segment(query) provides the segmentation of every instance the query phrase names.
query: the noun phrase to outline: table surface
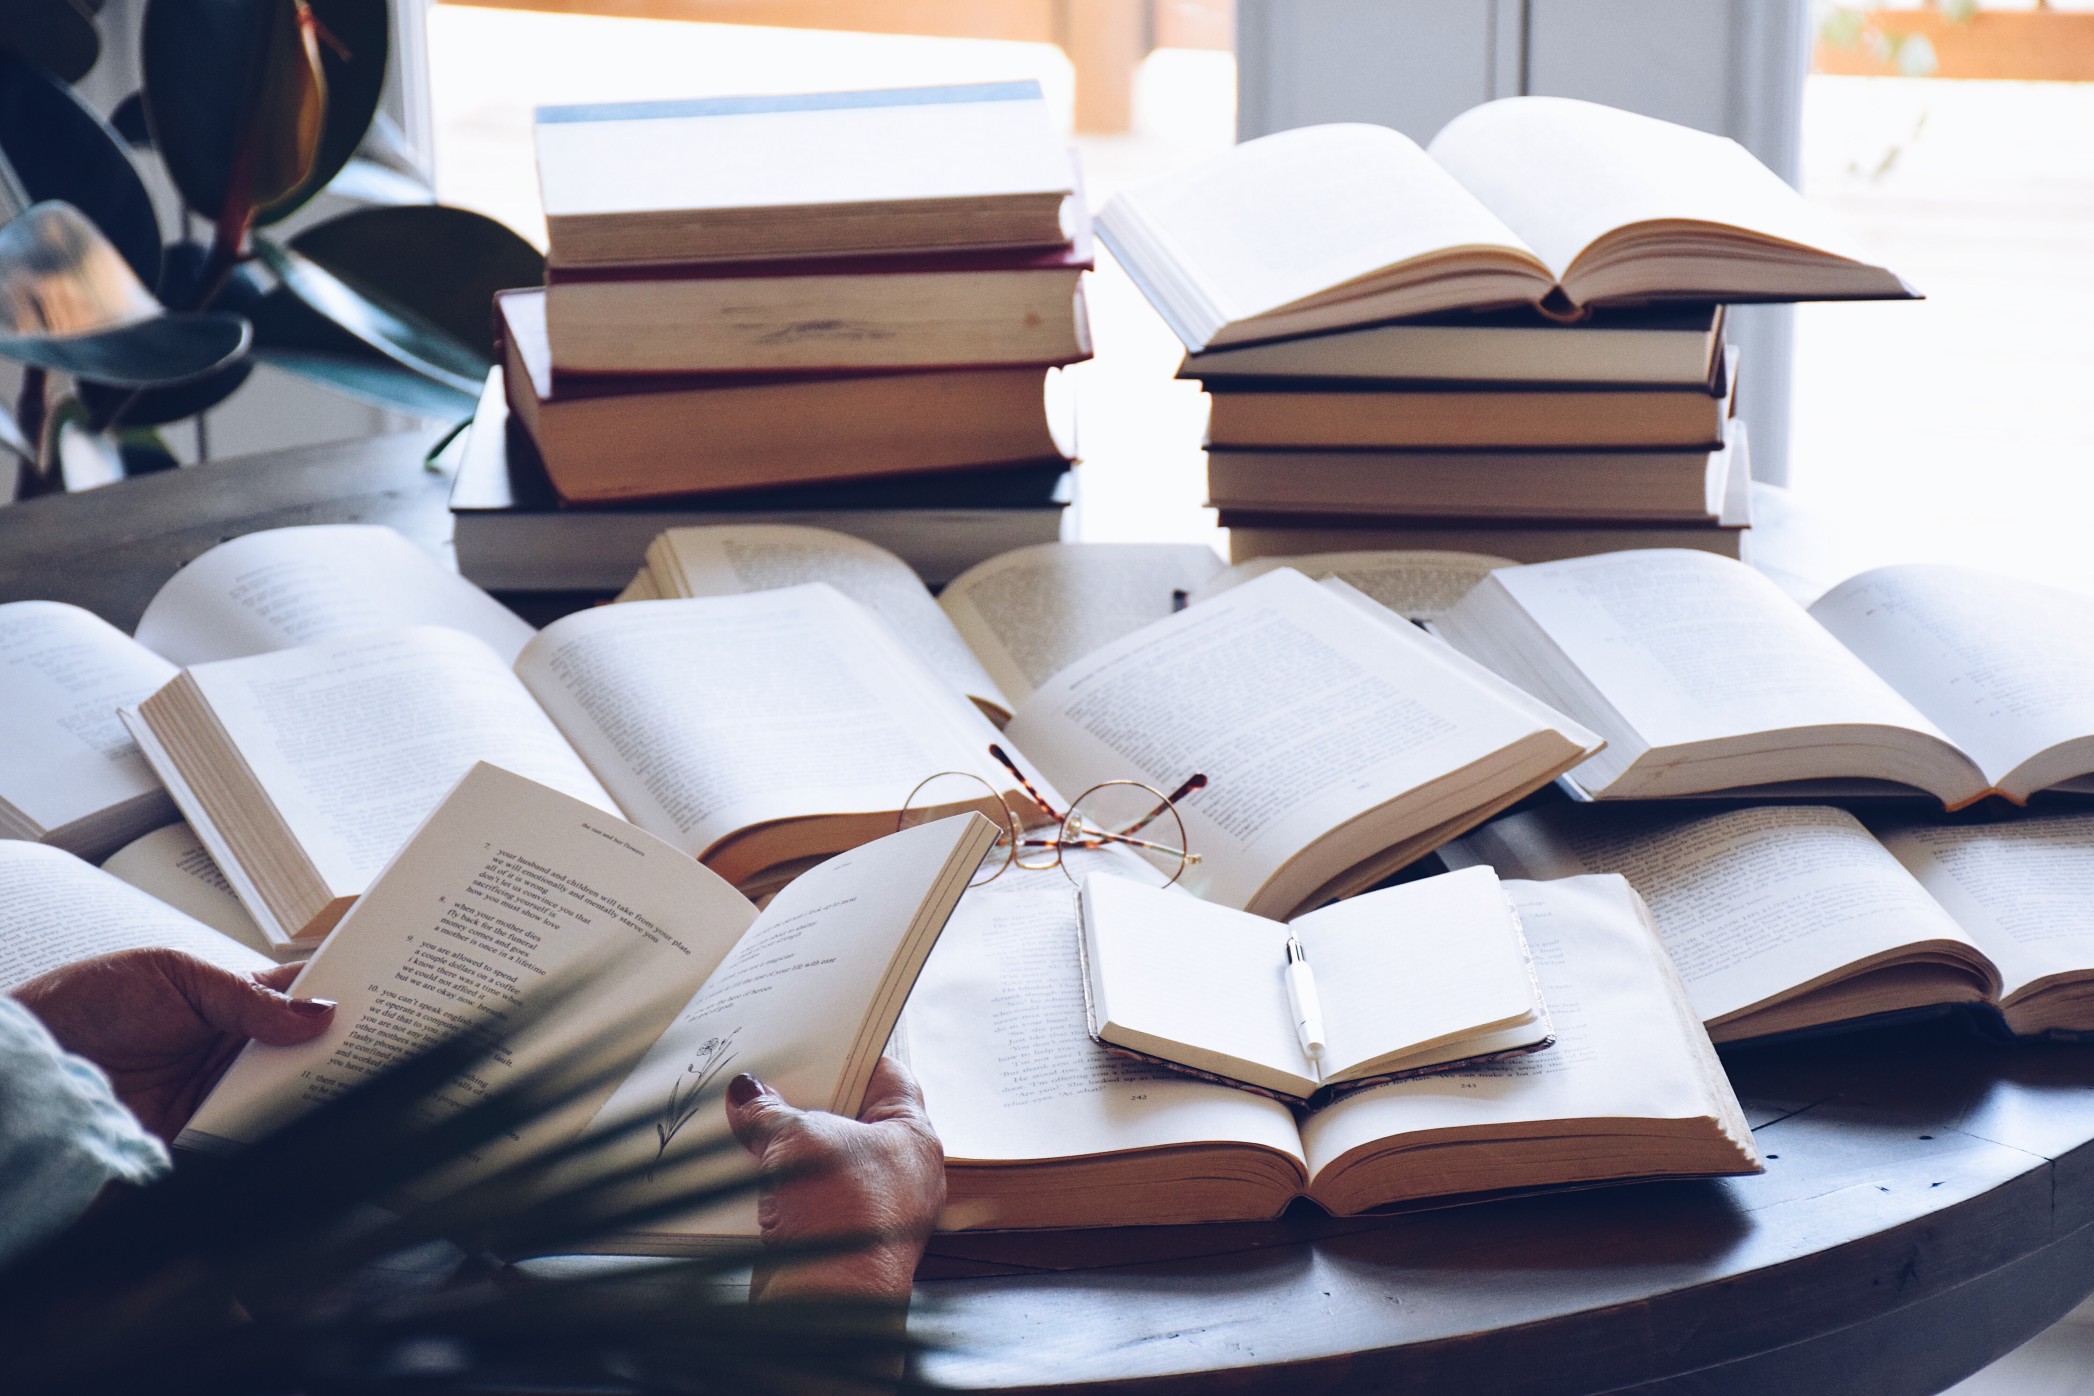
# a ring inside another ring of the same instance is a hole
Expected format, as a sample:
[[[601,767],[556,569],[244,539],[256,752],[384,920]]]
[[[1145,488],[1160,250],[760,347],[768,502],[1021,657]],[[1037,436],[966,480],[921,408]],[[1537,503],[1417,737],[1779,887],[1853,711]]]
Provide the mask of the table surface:
[[[1986,1042],[1957,1019],[1725,1053],[1769,1168],[1761,1177],[1606,1189],[1379,1218],[1329,1219],[1304,1203],[1275,1223],[939,1238],[922,1274],[916,1325],[950,1345],[926,1361],[926,1376],[955,1386],[1027,1390],[1276,1391],[1756,1393],[1866,1391],[1875,1396],[1937,1391],[2041,1330],[2094,1289],[2094,1050]],[[422,465],[425,435],[261,456],[0,509],[0,601],[40,597],[76,602],[127,628],[176,567],[228,536],[298,522],[388,523],[435,551],[446,546],[445,478]]]

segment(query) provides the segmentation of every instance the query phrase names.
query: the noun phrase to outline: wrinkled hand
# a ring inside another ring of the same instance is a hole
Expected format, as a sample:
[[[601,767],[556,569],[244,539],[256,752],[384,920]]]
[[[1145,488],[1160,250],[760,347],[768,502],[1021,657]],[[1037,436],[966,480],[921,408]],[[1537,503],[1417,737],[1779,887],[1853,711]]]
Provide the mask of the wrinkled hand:
[[[12,995],[40,1019],[62,1047],[95,1063],[109,1076],[117,1096],[154,1134],[171,1141],[247,1039],[282,1045],[308,1040],[326,1029],[335,1006],[327,1000],[290,998],[284,991],[301,967],[288,964],[243,977],[181,952],[143,948],[104,955],[59,968],[19,986]]]
[[[925,1112],[918,1086],[904,1067],[884,1056],[875,1070],[858,1120],[795,1108],[750,1075],[737,1076],[727,1090],[727,1116],[735,1136],[755,1156],[766,1181],[758,1208],[763,1240],[774,1243],[855,1236],[876,1238],[849,1253],[759,1270],[752,1284],[752,1298],[843,1296],[906,1301],[926,1241],[945,1198],[943,1150]]]

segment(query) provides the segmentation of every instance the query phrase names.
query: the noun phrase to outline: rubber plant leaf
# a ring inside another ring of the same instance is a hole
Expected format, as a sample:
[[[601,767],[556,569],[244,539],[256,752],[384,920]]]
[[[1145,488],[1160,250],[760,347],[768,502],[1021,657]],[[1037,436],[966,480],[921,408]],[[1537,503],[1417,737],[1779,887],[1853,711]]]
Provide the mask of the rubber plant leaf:
[[[0,357],[120,387],[155,387],[200,377],[239,357],[248,348],[252,331],[244,318],[230,313],[168,314],[89,219],[67,204],[37,203],[0,229]]]
[[[254,212],[285,198],[304,184],[316,166],[324,125],[327,96],[317,25],[305,0],[149,0],[144,17],[141,52],[144,102],[150,134],[185,202],[223,227],[244,227]]]
[[[416,416],[441,419],[469,416],[476,406],[473,396],[383,353],[306,304],[286,286],[278,286],[247,312],[255,325],[256,347],[253,358],[370,404]]]
[[[116,428],[144,427],[181,421],[216,406],[241,387],[252,373],[255,358],[247,353],[201,376],[168,386],[144,389],[125,388],[82,379],[75,382],[76,391],[94,419]],[[208,250],[199,243],[185,242],[168,245],[158,295],[163,305],[191,303],[208,260]],[[267,290],[266,273],[251,263],[242,263],[226,279],[207,309],[251,319],[248,312]]]
[[[17,54],[66,83],[76,83],[92,69],[100,54],[100,38],[92,11],[78,0],[8,0],[0,6],[0,48]]]
[[[63,201],[82,211],[125,258],[144,285],[157,285],[162,259],[162,233],[151,198],[122,137],[64,83],[15,54],[0,52],[0,147],[30,201]]]
[[[307,0],[321,67],[325,97],[323,118],[312,167],[302,181],[258,209],[257,223],[276,222],[300,208],[336,178],[357,151],[378,110],[384,86],[390,47],[390,0]]]
[[[473,393],[496,358],[491,308],[495,291],[544,284],[544,258],[533,246],[500,222],[471,211],[439,205],[404,205],[359,209],[305,229],[290,240],[290,248],[366,300],[397,316],[434,329],[471,352],[475,360]]]

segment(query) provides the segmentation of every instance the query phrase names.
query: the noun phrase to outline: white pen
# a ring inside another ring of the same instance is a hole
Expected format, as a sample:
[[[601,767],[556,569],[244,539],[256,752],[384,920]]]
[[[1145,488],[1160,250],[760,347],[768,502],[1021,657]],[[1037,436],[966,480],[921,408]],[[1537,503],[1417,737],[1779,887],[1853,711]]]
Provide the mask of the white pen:
[[[1285,945],[1285,978],[1291,1011],[1295,1019],[1298,1037],[1305,1055],[1320,1067],[1320,1059],[1326,1047],[1325,1031],[1316,983],[1298,939],[1290,934]]]

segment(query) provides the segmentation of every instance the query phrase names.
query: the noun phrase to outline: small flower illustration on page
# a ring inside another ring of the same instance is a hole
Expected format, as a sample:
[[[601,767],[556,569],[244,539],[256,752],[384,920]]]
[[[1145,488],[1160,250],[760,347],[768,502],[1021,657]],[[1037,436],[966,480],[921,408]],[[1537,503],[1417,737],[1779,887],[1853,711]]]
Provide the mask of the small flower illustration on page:
[[[658,1142],[655,1162],[659,1165],[673,1139],[696,1114],[711,1084],[735,1059],[734,1040],[741,1031],[739,1026],[727,1033],[709,1037],[698,1045],[689,1064],[671,1080],[665,1107],[655,1126]]]

